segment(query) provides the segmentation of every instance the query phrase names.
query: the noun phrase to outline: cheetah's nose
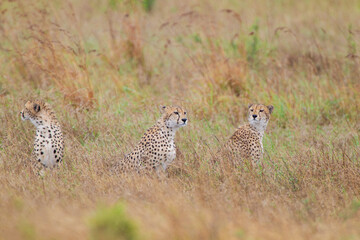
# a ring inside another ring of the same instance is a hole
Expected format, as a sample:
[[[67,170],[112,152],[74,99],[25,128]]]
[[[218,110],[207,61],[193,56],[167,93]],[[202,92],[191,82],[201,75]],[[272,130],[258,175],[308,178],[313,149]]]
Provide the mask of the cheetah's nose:
[[[254,117],[252,118],[256,119],[257,115],[255,114],[251,116]]]
[[[185,124],[187,120],[187,118],[184,118],[182,120]]]

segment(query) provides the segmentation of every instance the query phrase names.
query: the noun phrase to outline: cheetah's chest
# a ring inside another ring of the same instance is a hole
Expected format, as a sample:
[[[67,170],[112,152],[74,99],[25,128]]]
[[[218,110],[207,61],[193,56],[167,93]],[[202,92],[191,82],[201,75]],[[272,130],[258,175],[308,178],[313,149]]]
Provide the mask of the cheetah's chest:
[[[263,138],[263,134],[259,133],[256,133],[257,137],[256,143],[257,142],[260,146],[261,152],[263,152],[263,141],[262,143]]]
[[[173,162],[176,157],[176,147],[174,141],[174,135],[170,133],[167,133],[168,137],[166,141],[167,142],[165,151],[165,155],[166,157],[162,163],[162,166],[165,171],[167,167],[167,166]]]
[[[263,145],[262,141],[263,137],[259,132],[252,132],[249,144],[251,150],[255,150],[260,148],[261,151],[263,151]]]
[[[176,148],[174,143],[173,141],[169,143],[168,151],[167,156],[166,162],[171,163],[176,157]]]
[[[59,159],[60,153],[58,148],[60,143],[59,142],[56,138],[58,134],[57,133],[55,129],[55,131],[46,125],[45,127],[38,128],[36,132],[36,136],[34,144],[34,154],[36,158],[36,162],[37,161],[48,167],[52,167],[53,166],[57,163],[57,159]]]

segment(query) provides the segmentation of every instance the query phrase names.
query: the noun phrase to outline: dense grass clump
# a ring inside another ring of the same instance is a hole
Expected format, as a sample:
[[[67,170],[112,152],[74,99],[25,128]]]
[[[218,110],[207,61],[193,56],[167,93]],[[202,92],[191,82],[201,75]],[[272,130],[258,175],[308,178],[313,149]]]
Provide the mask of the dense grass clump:
[[[118,203],[110,208],[99,209],[95,215],[92,219],[91,224],[91,239],[98,240],[135,240],[139,238],[137,227],[133,221],[126,215],[124,204]]]
[[[329,0],[309,1],[256,1],[177,0],[158,1],[112,0],[108,1],[86,0],[58,1],[32,0],[0,1],[0,239],[254,239],[360,239],[360,120],[359,3],[355,0],[335,2]],[[163,179],[150,176],[114,176],[109,173],[109,167],[135,146],[146,129],[152,126],[159,116],[158,105],[182,105],[187,109],[189,124],[177,132],[177,158],[169,169],[169,176]],[[41,178],[27,168],[35,130],[31,123],[21,121],[19,114],[26,100],[40,98],[52,105],[62,126],[66,146],[63,166],[54,171],[48,171]],[[253,169],[244,164],[235,170],[225,157],[217,164],[213,160],[220,146],[244,122],[248,103],[262,103],[275,106],[264,139],[265,154],[260,169]]]

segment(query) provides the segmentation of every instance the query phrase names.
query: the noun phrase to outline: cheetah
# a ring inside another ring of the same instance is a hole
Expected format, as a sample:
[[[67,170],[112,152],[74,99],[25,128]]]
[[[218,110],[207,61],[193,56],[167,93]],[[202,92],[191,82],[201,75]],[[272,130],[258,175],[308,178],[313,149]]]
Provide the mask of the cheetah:
[[[176,158],[176,147],[174,142],[176,131],[180,128],[186,126],[188,122],[187,114],[184,108],[176,106],[161,106],[161,116],[155,125],[146,131],[138,144],[130,154],[126,155],[124,159],[116,164],[115,169],[113,169],[116,173],[134,171],[139,173],[145,170],[146,171],[153,169],[158,173],[165,173],[168,165]]]
[[[274,108],[272,105],[266,106],[262,104],[250,104],[248,107],[248,119],[249,123],[244,125],[240,126],[230,138],[225,145],[225,149],[229,152],[233,160],[235,165],[241,163],[245,159],[250,160],[252,165],[255,166],[259,164],[263,154],[263,145],[262,140],[269,120]]]
[[[36,100],[32,101],[28,101],[25,105],[24,109],[20,113],[22,121],[29,120],[35,125],[36,129],[36,134],[34,142],[34,147],[31,158],[33,164],[38,167],[42,165],[42,166],[51,168],[58,165],[62,160],[63,156],[64,146],[63,136],[60,125],[50,105],[40,100]]]

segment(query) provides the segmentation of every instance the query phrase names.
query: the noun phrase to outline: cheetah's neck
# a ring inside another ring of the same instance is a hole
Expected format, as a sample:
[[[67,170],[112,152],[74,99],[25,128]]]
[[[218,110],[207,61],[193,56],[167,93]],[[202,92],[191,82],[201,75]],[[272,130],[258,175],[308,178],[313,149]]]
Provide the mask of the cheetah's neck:
[[[256,132],[258,135],[262,153],[264,152],[263,147],[263,138],[266,127],[266,124],[264,127],[264,125],[260,127],[256,127],[259,125],[255,125],[249,124],[249,128]]]
[[[36,127],[37,131],[50,130],[58,130],[60,128],[59,124],[55,122],[56,123],[52,123],[45,125],[37,125]]]
[[[37,126],[36,131],[36,135],[35,139],[41,138],[45,139],[52,138],[50,137],[60,132],[61,135],[61,130],[59,126],[60,125],[55,124],[53,125],[43,125]]]
[[[174,141],[175,137],[176,131],[175,129],[167,129],[166,132],[167,136],[170,141]]]
[[[174,141],[176,132],[179,128],[171,128],[167,127],[164,123],[158,122],[158,124],[157,124],[159,128],[163,130],[163,131],[166,136],[166,138],[170,141],[168,142],[172,142]]]
[[[260,134],[261,140],[263,136],[267,126],[267,123],[259,123],[257,124],[249,124],[249,127],[254,131]]]

